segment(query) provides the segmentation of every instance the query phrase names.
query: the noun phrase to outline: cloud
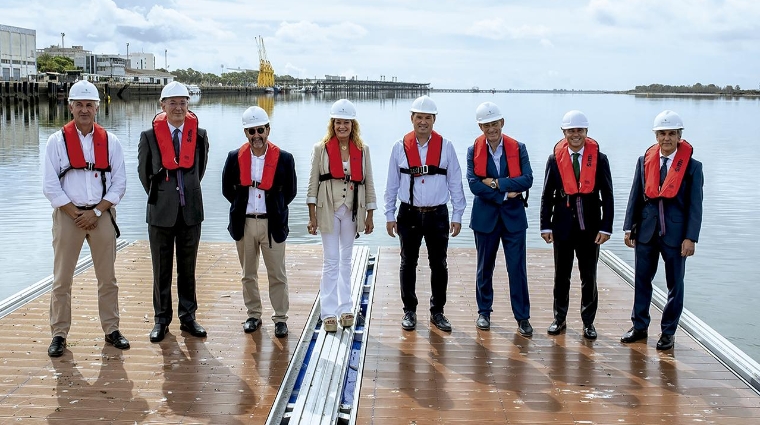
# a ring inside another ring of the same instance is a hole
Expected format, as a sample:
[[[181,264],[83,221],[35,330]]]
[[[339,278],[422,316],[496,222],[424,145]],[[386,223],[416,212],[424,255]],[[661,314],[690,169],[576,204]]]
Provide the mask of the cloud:
[[[552,33],[549,28],[541,24],[535,25],[524,24],[519,26],[514,26],[510,23],[506,23],[502,18],[495,18],[491,19],[487,19],[474,22],[466,31],[466,34],[495,40],[514,39],[535,39],[544,40]]]
[[[323,27],[315,23],[303,20],[295,23],[286,22],[282,22],[275,33],[275,37],[280,41],[285,42],[312,44],[316,44],[342,42],[346,40],[358,40],[365,36],[368,32],[365,28],[357,24],[348,22],[343,22]]]

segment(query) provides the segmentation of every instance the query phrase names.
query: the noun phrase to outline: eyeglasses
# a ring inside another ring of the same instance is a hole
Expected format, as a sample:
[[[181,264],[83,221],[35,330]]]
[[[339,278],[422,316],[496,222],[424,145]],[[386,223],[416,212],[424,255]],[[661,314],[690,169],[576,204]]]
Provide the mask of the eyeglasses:
[[[174,108],[178,107],[185,108],[188,106],[188,102],[184,101],[178,101],[180,102],[173,101],[169,101],[168,104],[170,108]]]
[[[266,131],[266,127],[256,127],[254,128],[249,128],[247,129],[247,133],[250,135],[255,135],[256,133],[261,134],[262,134]]]

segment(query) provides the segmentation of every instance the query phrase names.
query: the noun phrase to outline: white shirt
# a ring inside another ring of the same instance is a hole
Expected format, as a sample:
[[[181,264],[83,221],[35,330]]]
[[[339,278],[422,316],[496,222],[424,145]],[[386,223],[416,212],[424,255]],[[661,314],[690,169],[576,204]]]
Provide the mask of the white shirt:
[[[249,187],[249,196],[246,210],[246,214],[264,214],[267,212],[265,202],[265,192],[257,187]],[[248,149],[251,153],[251,176],[253,181],[261,182],[262,178],[266,153],[268,149],[268,145],[265,145],[265,152],[260,156],[253,155],[253,149]]]
[[[97,170],[70,169],[60,180],[58,177],[59,173],[70,166],[67,150],[61,129],[50,136],[47,143],[43,168],[43,192],[53,208],[59,208],[71,202],[78,207],[94,206],[104,199],[115,205],[119,203],[126,191],[126,174],[122,146],[116,136],[108,131],[108,152],[111,171],[106,173],[106,193],[103,197],[103,186],[101,172]],[[86,162],[95,163],[95,158],[93,140],[94,131],[84,135],[77,129],[84,156]]]
[[[181,148],[182,144],[181,141],[183,140],[182,135],[183,137],[184,120],[183,122],[179,127],[175,127],[167,121],[168,126],[170,131],[170,135],[172,136],[172,142],[173,140],[174,132],[175,128],[180,130],[178,136],[178,138],[180,142],[180,148],[178,153],[181,153]],[[178,157],[179,159],[179,154]]]
[[[451,222],[461,223],[466,204],[463,188],[461,168],[457,159],[456,152],[451,142],[444,138],[442,144],[442,149],[439,167],[447,170],[447,175],[423,175],[415,178],[413,205],[418,207],[443,205],[451,200],[452,206],[452,215]],[[409,187],[411,175],[401,173],[400,168],[409,168],[402,138],[394,144],[390,157],[385,194],[385,214],[387,222],[395,222],[396,204],[396,199],[406,203],[410,203]],[[422,146],[418,142],[417,146],[420,157],[421,163],[425,165],[429,142]]]
[[[669,155],[666,155],[668,156],[662,154],[662,151],[660,151],[660,168],[661,168],[663,160],[663,158],[667,158],[669,159],[666,166],[668,171],[669,171],[673,163],[673,160],[675,155],[677,151],[677,149]]]

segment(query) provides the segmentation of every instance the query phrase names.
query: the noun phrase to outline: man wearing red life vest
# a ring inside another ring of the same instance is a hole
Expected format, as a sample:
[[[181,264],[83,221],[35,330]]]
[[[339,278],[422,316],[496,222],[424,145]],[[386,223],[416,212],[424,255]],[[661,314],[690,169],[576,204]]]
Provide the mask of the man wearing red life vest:
[[[50,305],[50,327],[53,338],[48,350],[49,357],[58,357],[64,354],[67,335],[71,325],[71,292],[76,264],[84,241],[88,241],[98,284],[98,306],[102,329],[105,333],[105,341],[120,349],[129,349],[129,341],[119,332],[118,286],[114,268],[118,230],[115,223],[115,207],[126,192],[126,174],[122,147],[116,136],[94,122],[99,105],[98,89],[88,81],[80,81],[71,86],[68,99],[73,120],[49,137],[46,148],[44,164],[43,191],[53,208],[53,236],[54,266]]]
[[[502,133],[504,118],[497,105],[491,102],[485,102],[476,108],[476,120],[483,134],[467,150],[467,180],[474,197],[470,226],[474,233],[477,254],[476,299],[478,307],[477,329],[489,330],[493,301],[493,274],[500,241],[503,247],[509,280],[511,308],[518,325],[518,332],[525,337],[531,337],[534,331],[530,323],[530,306],[527,277],[526,252],[526,231],[528,227],[525,209],[527,205],[527,193],[533,182],[532,170],[525,145]]]
[[[622,343],[630,343],[647,338],[650,319],[649,311],[652,295],[652,281],[656,272],[660,255],[664,261],[668,294],[661,321],[661,335],[656,346],[659,351],[674,348],[675,334],[683,308],[685,266],[686,258],[694,254],[700,231],[702,218],[703,180],[702,164],[692,157],[693,147],[681,137],[684,126],[681,117],[673,111],[665,110],[655,117],[653,129],[657,142],[638,159],[625,216],[624,227],[626,245],[635,249],[635,296],[631,319],[634,326],[620,338]]]
[[[581,279],[581,313],[584,337],[592,340],[598,338],[594,323],[598,305],[597,270],[600,245],[608,240],[612,232],[614,210],[612,180],[608,159],[599,149],[597,142],[587,136],[588,120],[582,112],[573,109],[564,115],[561,126],[564,136],[556,145],[546,164],[545,178],[541,201],[540,221],[542,238],[548,243],[553,243],[555,269],[554,273],[553,306],[554,321],[546,331],[551,335],[559,335],[566,327],[566,317],[569,305],[569,294],[574,254],[577,258]]]
[[[285,264],[286,239],[289,233],[288,221],[289,205],[297,194],[297,185],[294,158],[269,140],[270,124],[267,113],[261,107],[253,106],[244,111],[242,118],[243,131],[247,140],[241,147],[229,152],[222,172],[222,193],[231,204],[228,231],[235,241],[242,270],[243,299],[247,310],[247,318],[243,326],[244,333],[253,333],[261,327],[262,305],[258,282],[259,255],[262,255],[267,271],[269,286],[269,298],[274,311],[271,317],[275,325],[274,335],[280,339],[288,334],[287,324],[289,305],[288,285]]]
[[[447,257],[448,238],[457,236],[461,229],[461,219],[466,206],[461,176],[461,170],[453,144],[432,129],[438,112],[435,103],[427,96],[421,96],[414,101],[410,110],[413,130],[395,143],[392,148],[384,197],[387,233],[392,237],[398,234],[401,248],[400,285],[404,314],[401,324],[404,330],[414,330],[417,322],[416,269],[423,237],[426,244],[431,274],[430,320],[440,331],[451,332],[451,325],[444,313],[448,280]],[[447,205],[450,199],[452,204],[451,223]],[[396,204],[397,198],[401,203],[396,217]]]
[[[196,296],[196,261],[201,232],[201,223],[204,217],[201,182],[206,169],[209,145],[206,130],[198,127],[198,119],[188,108],[189,93],[184,85],[175,81],[166,85],[161,92],[161,112],[154,118],[151,128],[141,133],[138,148],[138,175],[148,197],[146,215],[153,270],[153,289],[154,327],[150,334],[150,342],[158,342],[164,339],[173,316],[171,291],[174,259],[176,245],[178,315],[180,322],[180,330],[197,337],[206,337],[206,331],[196,320],[197,303]]]

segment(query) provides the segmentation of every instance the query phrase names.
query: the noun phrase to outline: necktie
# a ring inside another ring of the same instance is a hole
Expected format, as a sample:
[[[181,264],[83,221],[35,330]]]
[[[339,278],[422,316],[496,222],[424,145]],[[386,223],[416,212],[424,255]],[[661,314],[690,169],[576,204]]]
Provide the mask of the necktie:
[[[180,143],[179,134],[180,130],[178,128],[173,131],[173,142],[175,153],[175,157],[179,159],[180,147]]]
[[[664,157],[663,156],[662,166],[661,164],[660,173],[660,187],[662,186],[665,180],[667,173],[668,169],[667,168],[667,163],[669,159],[670,158]]]
[[[576,180],[578,181],[580,177],[580,169],[579,158],[580,154],[576,152],[572,153],[573,168]]]

